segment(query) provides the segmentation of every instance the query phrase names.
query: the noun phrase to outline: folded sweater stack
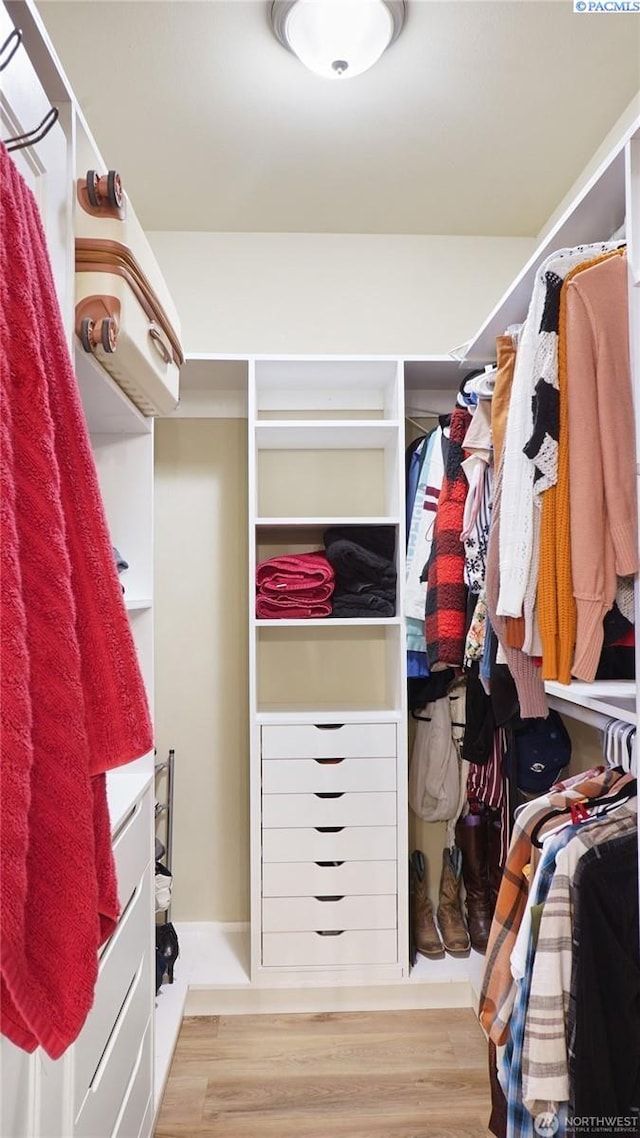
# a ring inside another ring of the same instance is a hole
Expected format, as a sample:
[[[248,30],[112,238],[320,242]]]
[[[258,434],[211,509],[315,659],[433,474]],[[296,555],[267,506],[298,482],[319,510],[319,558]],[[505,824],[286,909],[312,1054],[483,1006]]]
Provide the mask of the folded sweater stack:
[[[333,526],[325,531],[324,538],[327,560],[333,568],[335,575],[335,591],[333,597],[333,616],[346,618],[389,617],[396,615],[396,601],[395,534],[393,527],[383,526]]]
[[[326,556],[319,551],[299,554],[288,554],[266,560],[256,567],[256,614],[259,619],[308,619],[330,616],[332,610],[331,599],[334,589],[334,571]]]

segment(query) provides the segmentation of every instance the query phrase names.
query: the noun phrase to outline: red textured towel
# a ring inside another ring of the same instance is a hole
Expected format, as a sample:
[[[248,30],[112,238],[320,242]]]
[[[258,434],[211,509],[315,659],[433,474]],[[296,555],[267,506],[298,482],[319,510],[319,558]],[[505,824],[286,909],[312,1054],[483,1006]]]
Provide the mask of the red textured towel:
[[[332,614],[332,605],[330,601],[315,602],[302,599],[298,596],[290,598],[284,596],[274,599],[260,595],[256,599],[256,614],[259,619],[307,619],[327,617]]]
[[[63,330],[44,237],[35,201],[4,149],[0,145],[0,259],[6,270],[0,275],[1,502],[2,774],[0,892],[0,990],[2,1031],[19,1046],[32,1051],[39,1042],[52,1057],[59,1057],[80,1032],[93,1000],[99,945],[113,929],[118,910],[104,772],[149,751],[153,742],[145,694],[116,571],[85,422]]]
[[[267,560],[258,565],[256,571],[257,592],[274,597],[282,594],[287,595],[297,594],[312,595],[318,601],[327,600],[334,590],[334,571],[324,553],[310,552],[309,553],[285,555]]]

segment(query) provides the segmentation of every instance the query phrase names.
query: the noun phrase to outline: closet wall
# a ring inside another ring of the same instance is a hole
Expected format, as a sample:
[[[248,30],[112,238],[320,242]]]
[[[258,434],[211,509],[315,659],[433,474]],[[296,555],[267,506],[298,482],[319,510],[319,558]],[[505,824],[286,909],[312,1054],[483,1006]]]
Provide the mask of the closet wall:
[[[155,555],[157,590],[156,655],[156,739],[160,755],[175,747],[174,852],[173,866],[175,885],[171,916],[174,920],[246,922],[249,911],[248,749],[247,538],[247,419],[159,420],[156,426],[155,492]]]
[[[149,236],[181,315],[186,353],[247,354],[444,354],[464,340],[480,323],[534,248],[532,238],[376,235],[153,232]]]
[[[249,858],[247,589],[247,420],[220,416],[241,414],[246,401],[246,369],[202,363],[203,379],[190,380],[196,365],[185,369],[180,417],[157,422],[155,445],[155,527],[156,739],[159,755],[175,747],[174,873],[173,920],[181,921],[245,922],[249,920]],[[353,352],[369,338],[379,339],[375,351],[390,352],[408,336],[428,354],[456,345],[496,300],[532,246],[528,239],[322,238],[300,235],[153,234],[154,245],[164,270],[190,296],[176,301],[186,319],[186,353],[235,351],[245,356],[260,343],[288,351]],[[341,246],[351,295],[341,311],[333,287],[341,279],[330,250]],[[227,240],[249,250],[256,272],[239,273],[237,259],[221,251]],[[188,270],[188,252],[212,280],[199,291]],[[304,281],[315,294],[311,302],[295,289],[296,272],[304,265]],[[482,276],[468,270],[475,248],[482,257]],[[448,300],[455,282],[464,289],[454,312]],[[269,272],[285,283],[286,296],[266,280]],[[225,266],[225,282],[210,273],[215,263]],[[429,835],[437,856],[441,857],[442,836]],[[396,250],[396,258],[380,264],[383,248]],[[258,272],[261,251],[267,243],[272,252]],[[377,277],[372,279],[370,258],[376,251]],[[290,251],[283,264],[275,253],[277,247]],[[217,291],[225,284],[223,308]],[[354,261],[353,241],[362,247]],[[370,256],[357,260],[368,246]]]

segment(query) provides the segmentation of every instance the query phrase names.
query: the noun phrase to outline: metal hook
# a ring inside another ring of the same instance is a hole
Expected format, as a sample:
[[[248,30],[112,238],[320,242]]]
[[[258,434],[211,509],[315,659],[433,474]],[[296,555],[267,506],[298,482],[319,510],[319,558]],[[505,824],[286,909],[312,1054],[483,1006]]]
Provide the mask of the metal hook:
[[[29,147],[43,140],[52,128],[58,119],[59,115],[59,110],[55,107],[51,107],[39,125],[31,130],[23,134],[4,141],[8,151],[12,152]]]
[[[0,71],[4,70],[8,65],[18,49],[22,41],[22,31],[17,28],[13,28],[12,32],[9,34],[0,48]]]

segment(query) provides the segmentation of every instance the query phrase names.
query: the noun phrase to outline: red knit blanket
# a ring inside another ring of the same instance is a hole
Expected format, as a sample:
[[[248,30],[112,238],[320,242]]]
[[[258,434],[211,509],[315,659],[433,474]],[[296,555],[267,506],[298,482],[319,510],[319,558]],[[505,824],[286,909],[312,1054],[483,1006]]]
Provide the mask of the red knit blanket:
[[[80,1032],[93,1000],[99,944],[112,932],[119,911],[103,772],[148,752],[153,742],[145,694],[116,571],[87,430],[65,338],[37,205],[5,150],[0,145],[0,272],[1,515],[2,750],[1,754],[0,967],[1,1031],[19,1046],[31,1051],[40,1043],[52,1057],[59,1057]]]

